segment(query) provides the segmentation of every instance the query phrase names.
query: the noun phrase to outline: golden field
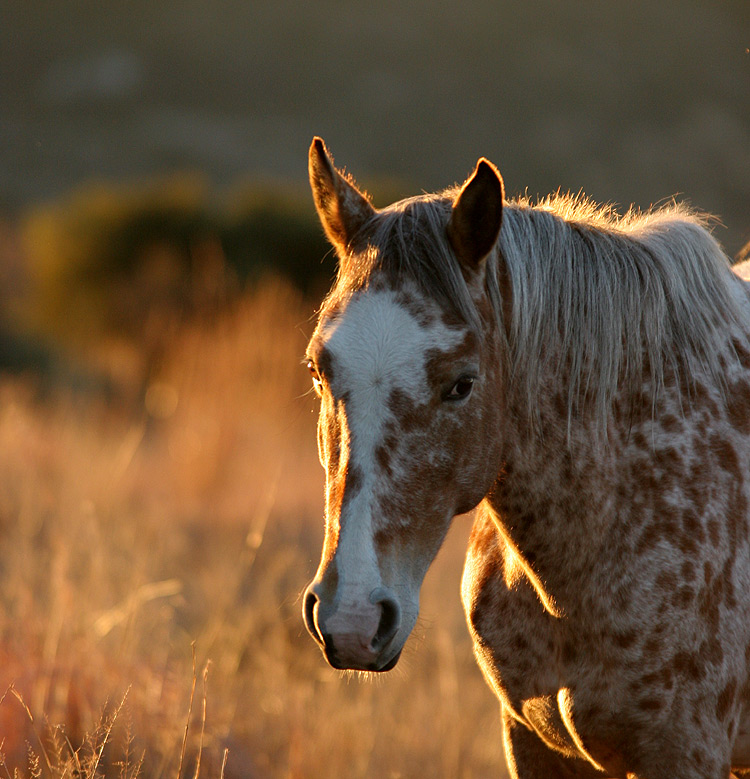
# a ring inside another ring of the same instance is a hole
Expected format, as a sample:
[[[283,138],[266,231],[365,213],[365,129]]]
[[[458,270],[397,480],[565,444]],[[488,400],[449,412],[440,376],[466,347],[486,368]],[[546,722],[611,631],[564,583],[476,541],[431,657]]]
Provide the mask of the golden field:
[[[398,667],[390,674],[367,679],[330,670],[302,625],[300,594],[316,569],[321,542],[323,477],[315,451],[315,402],[301,358],[313,324],[314,306],[284,282],[269,279],[252,286],[231,304],[172,329],[141,387],[143,356],[133,347],[106,341],[89,354],[90,362],[117,379],[108,391],[97,386],[43,385],[22,373],[0,378],[0,776],[233,777],[483,777],[504,775],[498,706],[475,665],[459,599],[460,570],[470,519],[459,517],[423,588],[421,618]]]
[[[750,238],[750,1],[578,2],[377,3],[144,0],[73,3],[28,0],[3,3],[0,27],[0,761],[0,777],[288,778],[505,777],[498,704],[475,664],[458,596],[469,518],[458,518],[423,587],[420,620],[396,670],[373,679],[331,671],[302,625],[300,595],[317,568],[323,532],[323,479],[315,444],[316,405],[301,358],[332,263],[305,181],[305,152],[316,133],[374,196],[374,204],[463,181],[481,155],[500,166],[508,193],[586,192],[598,202],[646,207],[676,194],[724,220],[716,234],[733,256]]]

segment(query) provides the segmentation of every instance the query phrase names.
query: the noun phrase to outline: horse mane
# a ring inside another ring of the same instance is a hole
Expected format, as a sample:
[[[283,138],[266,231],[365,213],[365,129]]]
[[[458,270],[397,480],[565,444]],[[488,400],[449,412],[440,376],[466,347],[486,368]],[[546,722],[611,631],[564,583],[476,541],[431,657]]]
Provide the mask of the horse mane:
[[[594,402],[598,419],[602,419],[622,383],[639,392],[645,378],[649,379],[652,406],[669,374],[690,392],[693,375],[706,375],[723,390],[725,370],[719,359],[726,350],[732,324],[741,321],[739,306],[733,295],[729,261],[708,229],[710,218],[676,202],[643,213],[632,209],[623,216],[580,197],[555,196],[535,205],[520,200],[506,211],[499,244],[514,295],[510,347],[516,377],[524,377],[527,391],[538,386],[539,373],[546,369],[544,357],[562,359],[569,372],[568,407],[570,415],[583,398]]]
[[[738,304],[732,294],[729,261],[708,229],[710,218],[676,202],[644,212],[632,209],[620,216],[611,207],[599,206],[584,197],[558,194],[536,203],[524,198],[505,203],[500,237],[487,263],[487,289],[498,323],[504,322],[498,275],[503,273],[512,294],[512,312],[505,345],[513,379],[528,399],[531,421],[542,375],[552,370],[568,372],[568,422],[583,401],[593,403],[597,418],[603,421],[622,382],[640,392],[647,369],[653,404],[669,372],[689,389],[694,372],[707,373],[719,387],[725,386],[719,354],[725,351],[731,323],[741,321]],[[352,290],[363,286],[382,274],[397,283],[409,280],[477,329],[481,321],[468,285],[447,240],[445,228],[457,189],[405,199],[377,212],[363,230],[368,249],[352,255],[340,270],[339,283]]]

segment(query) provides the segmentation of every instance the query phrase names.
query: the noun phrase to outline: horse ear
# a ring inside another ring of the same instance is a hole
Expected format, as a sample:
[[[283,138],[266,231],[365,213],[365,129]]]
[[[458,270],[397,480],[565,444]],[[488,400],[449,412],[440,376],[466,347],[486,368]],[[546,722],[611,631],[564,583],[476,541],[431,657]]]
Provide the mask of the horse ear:
[[[345,177],[337,171],[322,139],[315,136],[309,150],[309,178],[316,209],[327,236],[336,249],[342,253],[346,251],[352,240],[361,227],[376,211],[366,196],[361,193],[350,179]]]
[[[502,178],[494,165],[484,158],[478,161],[475,171],[464,184],[454,202],[447,230],[449,241],[459,261],[469,270],[476,271],[492,249],[498,237],[501,225],[504,194],[504,188]]]

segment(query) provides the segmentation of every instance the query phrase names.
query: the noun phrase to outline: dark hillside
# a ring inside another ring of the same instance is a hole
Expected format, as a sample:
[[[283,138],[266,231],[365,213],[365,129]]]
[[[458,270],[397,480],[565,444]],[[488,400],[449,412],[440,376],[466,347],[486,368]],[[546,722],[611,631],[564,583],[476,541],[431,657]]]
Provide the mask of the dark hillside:
[[[721,217],[728,228],[718,234],[732,254],[750,237],[750,9],[746,0],[634,0],[628,3],[476,0],[463,4],[334,2],[186,0],[55,3],[31,0],[5,4],[0,32],[0,202],[15,207],[65,192],[85,179],[151,176],[175,170],[202,170],[221,187],[247,175],[303,181],[306,146],[314,132],[324,136],[339,159],[361,178],[397,178],[406,190],[438,188],[462,178],[480,153],[490,157],[503,169],[510,192],[584,188],[594,199],[645,205],[677,193]]]

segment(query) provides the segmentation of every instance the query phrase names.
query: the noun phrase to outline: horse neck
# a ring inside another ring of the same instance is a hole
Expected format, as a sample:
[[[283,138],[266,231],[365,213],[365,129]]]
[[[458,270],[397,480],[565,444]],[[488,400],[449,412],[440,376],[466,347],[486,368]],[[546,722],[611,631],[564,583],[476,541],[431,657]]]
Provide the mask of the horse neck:
[[[730,291],[736,298],[736,308],[713,343],[711,355],[699,354],[682,364],[668,360],[652,375],[647,349],[638,375],[624,381],[613,397],[607,398],[604,416],[585,408],[571,410],[565,360],[553,352],[542,361],[544,375],[533,377],[532,386],[520,375],[505,382],[502,465],[499,475],[485,502],[505,539],[562,605],[567,591],[575,602],[582,587],[595,588],[602,583],[600,571],[622,567],[634,529],[628,519],[637,509],[626,491],[636,486],[649,496],[651,471],[659,456],[669,459],[676,451],[691,452],[702,420],[724,435],[732,419],[747,420],[750,398],[750,334],[746,322],[750,321],[750,292],[739,280]],[[675,479],[688,479],[678,468]]]
[[[566,389],[562,387],[555,392],[551,383],[539,393],[538,420],[529,420],[523,410],[528,405],[521,400],[510,409],[505,421],[503,462],[499,477],[485,501],[508,544],[549,588],[550,596],[564,604],[566,591],[576,594],[610,541],[609,519],[616,490],[615,452],[620,446],[612,438],[613,428],[612,419],[603,424],[585,413],[569,421]]]
[[[639,533],[637,492],[645,502],[657,499],[667,480],[653,475],[663,472],[680,485],[692,479],[688,464],[708,459],[692,455],[699,440],[711,435],[732,437],[731,419],[746,419],[750,398],[750,334],[730,330],[719,360],[726,367],[723,388],[711,373],[701,369],[688,373],[685,366],[669,366],[659,375],[662,381],[657,392],[647,363],[639,382],[622,387],[613,400],[606,420],[598,420],[590,413],[573,414],[569,425],[565,383],[548,381],[539,388],[539,422],[536,426],[520,411],[507,413],[504,434],[504,466],[487,500],[501,533],[545,585],[564,611],[568,604],[578,604],[585,610],[597,601],[596,594],[632,558],[633,538]],[[670,521],[669,512],[664,512],[663,522]],[[593,598],[580,597],[587,591]],[[662,521],[655,514],[650,521]]]

